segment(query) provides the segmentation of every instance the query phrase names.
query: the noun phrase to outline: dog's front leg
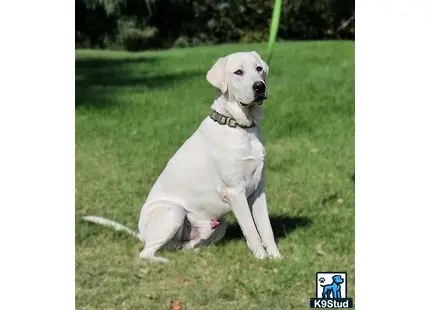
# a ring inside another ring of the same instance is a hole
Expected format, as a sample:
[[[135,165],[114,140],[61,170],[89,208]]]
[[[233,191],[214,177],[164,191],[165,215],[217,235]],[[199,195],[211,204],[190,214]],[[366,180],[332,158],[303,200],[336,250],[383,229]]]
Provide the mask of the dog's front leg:
[[[260,236],[255,226],[248,203],[246,197],[245,191],[229,190],[228,196],[232,210],[241,229],[247,241],[248,247],[252,251],[256,258],[261,259],[267,257],[267,253],[262,244]]]
[[[262,242],[266,249],[269,256],[276,258],[282,258],[282,257],[276,244],[271,225],[269,217],[266,197],[265,193],[264,176],[257,188],[249,198],[248,200],[252,210],[252,215],[258,231],[261,237]]]

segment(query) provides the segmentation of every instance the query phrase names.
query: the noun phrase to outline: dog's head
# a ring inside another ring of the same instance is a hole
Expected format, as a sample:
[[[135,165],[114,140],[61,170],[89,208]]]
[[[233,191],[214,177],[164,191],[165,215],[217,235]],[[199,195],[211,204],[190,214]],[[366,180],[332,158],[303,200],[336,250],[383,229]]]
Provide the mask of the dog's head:
[[[343,283],[344,282],[343,278],[339,275],[336,275],[332,277],[334,283],[339,284]]]
[[[231,54],[227,56],[219,58],[208,72],[206,78],[211,85],[220,90],[222,94],[226,95],[229,101],[235,101],[244,107],[250,106],[256,103],[261,104],[267,97],[267,90],[266,79],[269,70],[268,66],[255,51],[250,52],[243,52]]]

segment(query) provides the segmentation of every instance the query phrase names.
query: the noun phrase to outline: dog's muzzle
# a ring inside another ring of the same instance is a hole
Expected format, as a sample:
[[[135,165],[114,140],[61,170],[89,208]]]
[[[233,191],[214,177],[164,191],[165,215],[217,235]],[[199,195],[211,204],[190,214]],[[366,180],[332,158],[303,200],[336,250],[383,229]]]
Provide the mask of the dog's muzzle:
[[[266,92],[262,93],[256,94],[254,101],[262,101],[258,104],[262,104],[264,100],[266,100],[267,99]]]
[[[253,85],[254,97],[254,101],[249,104],[245,104],[241,102],[241,105],[246,107],[258,103],[256,104],[260,105],[264,102],[263,101],[267,99],[266,90],[266,85],[264,81],[256,81]]]
[[[264,81],[258,81],[253,84],[253,88],[255,96],[255,97],[254,101],[258,103],[260,106],[263,102],[263,101],[267,99],[266,90],[266,85]]]
[[[243,104],[245,103],[240,102],[241,105],[245,107],[249,107],[255,104],[262,105],[263,103],[267,98],[266,94],[265,93],[263,94],[256,94],[254,98],[254,101],[248,104]]]

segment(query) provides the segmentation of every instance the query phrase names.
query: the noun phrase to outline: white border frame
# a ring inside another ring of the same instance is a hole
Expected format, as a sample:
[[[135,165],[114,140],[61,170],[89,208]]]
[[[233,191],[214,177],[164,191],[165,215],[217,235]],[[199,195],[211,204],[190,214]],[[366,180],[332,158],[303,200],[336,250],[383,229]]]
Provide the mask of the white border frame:
[[[426,307],[427,279],[429,272],[427,265],[430,261],[428,247],[430,234],[427,214],[430,207],[429,186],[430,139],[429,116],[430,97],[429,92],[430,52],[428,42],[430,2],[426,1],[377,1],[365,0],[356,2],[356,191],[356,291],[354,303],[357,309],[417,309]]]
[[[74,1],[52,1],[10,1],[2,2],[0,10],[3,14],[0,23],[1,34],[0,67],[1,88],[0,95],[0,177],[1,187],[0,194],[1,222],[0,227],[1,245],[0,268],[1,288],[0,309],[74,309],[74,221],[74,26]]]
[[[0,179],[2,188],[0,196],[1,218],[0,232],[2,248],[1,262],[2,274],[0,309],[74,309],[74,38],[74,3],[67,1],[50,1],[6,2],[2,4],[0,66],[2,85],[0,93]],[[394,306],[404,309],[425,308],[429,256],[427,248],[429,235],[428,212],[430,207],[429,186],[430,97],[429,93],[430,51],[428,42],[430,2],[426,1],[365,1],[357,1],[356,12],[356,279],[356,293],[353,300],[357,309],[390,309]]]

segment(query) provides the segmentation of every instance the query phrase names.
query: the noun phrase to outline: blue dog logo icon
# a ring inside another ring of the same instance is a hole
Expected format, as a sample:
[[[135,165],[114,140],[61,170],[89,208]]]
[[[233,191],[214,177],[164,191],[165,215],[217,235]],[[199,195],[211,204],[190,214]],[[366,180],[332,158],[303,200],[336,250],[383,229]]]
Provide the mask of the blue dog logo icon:
[[[353,302],[352,298],[348,298],[347,294],[348,284],[348,278],[346,272],[316,272],[315,283],[316,296],[311,298],[310,299],[310,308],[353,308]]]
[[[325,284],[327,285],[320,284],[323,288],[322,298],[323,298],[330,299],[328,298],[338,299],[342,298],[341,289],[341,284],[344,283],[344,279],[339,275],[335,275],[332,277],[332,281],[333,280],[331,284]],[[325,281],[321,281],[319,282],[323,282]]]

